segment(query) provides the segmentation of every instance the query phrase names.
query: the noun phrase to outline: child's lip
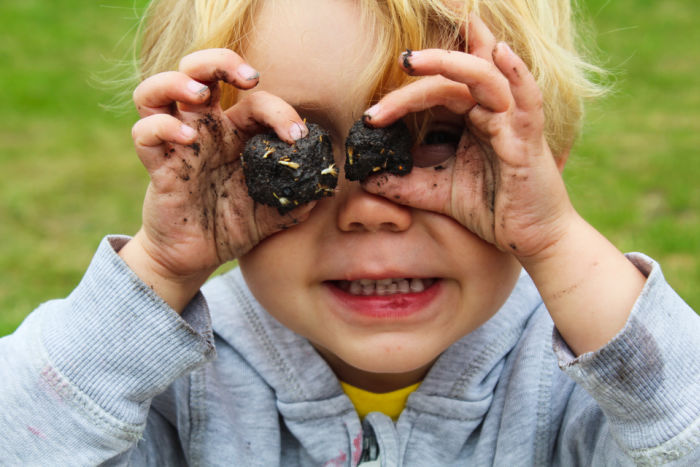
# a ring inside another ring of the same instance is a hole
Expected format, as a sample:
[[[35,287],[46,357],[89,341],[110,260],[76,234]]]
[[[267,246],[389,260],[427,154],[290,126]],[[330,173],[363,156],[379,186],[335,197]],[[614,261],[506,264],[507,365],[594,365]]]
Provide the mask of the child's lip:
[[[339,306],[332,308],[343,318],[354,322],[358,320],[363,321],[367,320],[374,321],[378,319],[387,320],[410,320],[417,319],[427,307],[439,297],[442,288],[442,279],[432,278],[423,282],[428,286],[419,291],[399,292],[381,295],[375,293],[368,295],[350,293],[341,281],[327,281],[323,283],[330,292],[334,300]]]

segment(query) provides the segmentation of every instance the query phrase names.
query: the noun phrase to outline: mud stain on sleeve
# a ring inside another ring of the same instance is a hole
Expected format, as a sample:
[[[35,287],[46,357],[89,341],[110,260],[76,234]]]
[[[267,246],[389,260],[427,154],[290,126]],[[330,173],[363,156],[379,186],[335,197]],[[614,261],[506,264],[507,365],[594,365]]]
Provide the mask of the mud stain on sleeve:
[[[630,344],[622,346],[614,345],[607,346],[600,350],[600,356],[609,364],[602,368],[602,378],[613,387],[628,394],[638,401],[646,401],[652,398],[663,384],[664,380],[664,360],[656,340],[646,327],[635,318],[630,319],[624,338]]]

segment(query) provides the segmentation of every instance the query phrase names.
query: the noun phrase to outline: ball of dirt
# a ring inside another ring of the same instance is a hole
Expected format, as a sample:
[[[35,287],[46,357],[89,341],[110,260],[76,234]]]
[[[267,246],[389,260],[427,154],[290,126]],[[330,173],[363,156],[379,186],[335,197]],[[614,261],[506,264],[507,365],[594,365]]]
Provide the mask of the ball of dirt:
[[[257,202],[277,208],[280,214],[284,214],[308,202],[333,195],[337,183],[338,171],[334,162],[330,136],[323,128],[314,124],[307,124],[309,131],[308,135],[291,145],[280,139],[274,132],[255,135],[247,144],[242,155],[244,173],[249,195]]]
[[[412,170],[413,164],[412,156],[410,151],[412,142],[410,131],[404,122],[400,120],[385,128],[372,128],[365,125],[363,120],[358,120],[352,127],[346,140],[345,177],[350,180],[356,180],[363,181],[371,175],[387,172],[396,175],[406,175]]]

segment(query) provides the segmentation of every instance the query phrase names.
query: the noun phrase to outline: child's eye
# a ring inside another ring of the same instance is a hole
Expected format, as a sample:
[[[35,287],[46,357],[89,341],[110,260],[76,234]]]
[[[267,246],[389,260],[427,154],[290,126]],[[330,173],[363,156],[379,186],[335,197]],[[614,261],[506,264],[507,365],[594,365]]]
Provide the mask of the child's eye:
[[[425,135],[422,140],[415,145],[412,150],[414,165],[418,167],[428,167],[437,165],[444,162],[455,155],[462,133],[461,129],[453,128],[431,128]]]
[[[430,131],[424,138],[422,143],[427,145],[457,144],[460,136],[450,132],[442,130],[438,130],[436,131]]]

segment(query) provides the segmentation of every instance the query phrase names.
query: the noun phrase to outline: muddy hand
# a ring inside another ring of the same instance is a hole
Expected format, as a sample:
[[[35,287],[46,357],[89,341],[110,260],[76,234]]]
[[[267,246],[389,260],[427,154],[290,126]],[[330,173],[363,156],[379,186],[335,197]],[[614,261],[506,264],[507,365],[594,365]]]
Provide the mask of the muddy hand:
[[[187,276],[211,271],[221,264],[243,254],[269,235],[302,220],[308,213],[313,205],[302,207],[285,216],[280,216],[275,209],[256,204],[248,197],[240,157],[243,145],[250,136],[270,127],[284,140],[290,143],[306,134],[306,127],[294,109],[280,99],[264,92],[252,93],[224,112],[219,103],[219,80],[243,89],[253,88],[258,83],[258,74],[235,53],[226,49],[211,49],[196,52],[183,58],[178,71],[157,74],[143,81],[134,92],[134,100],[142,119],[132,128],[136,150],[151,178],[143,208],[143,225],[135,240],[141,242],[145,252],[169,274]]]
[[[414,52],[408,51],[401,56],[398,63],[408,74],[425,77],[387,95],[369,111],[369,122],[376,126],[384,126],[409,113],[436,107],[445,109],[460,122],[462,131],[452,157],[441,163],[439,167],[417,167],[407,177],[380,175],[364,184],[367,190],[408,205],[449,215],[483,239],[520,257],[544,254],[547,248],[563,234],[574,213],[570,203],[556,162],[543,135],[544,121],[541,93],[533,77],[522,60],[504,43],[498,43],[486,26],[477,16],[471,16],[468,46],[470,52],[429,49]],[[419,143],[414,150],[423,150]]]

